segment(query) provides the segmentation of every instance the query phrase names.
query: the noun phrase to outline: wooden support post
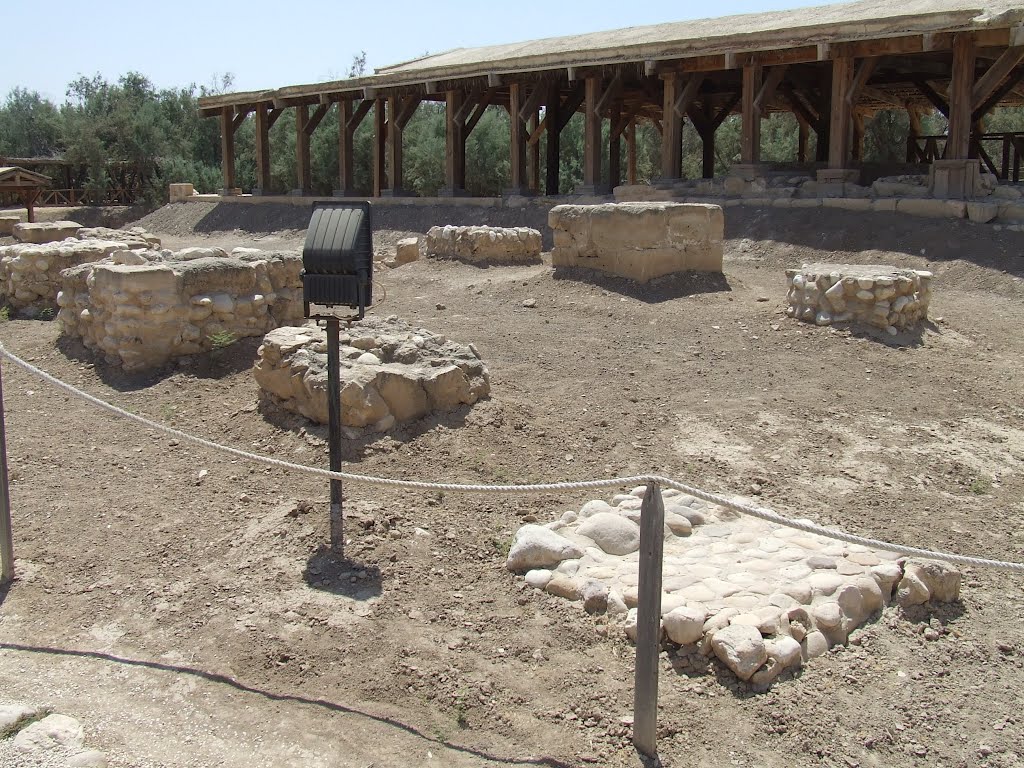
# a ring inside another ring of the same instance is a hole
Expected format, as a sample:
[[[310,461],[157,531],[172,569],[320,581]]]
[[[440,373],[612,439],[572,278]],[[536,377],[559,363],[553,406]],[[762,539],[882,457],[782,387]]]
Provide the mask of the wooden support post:
[[[388,176],[389,184],[382,194],[386,196],[398,196],[402,195],[403,171],[403,127],[398,119],[402,101],[396,96],[390,96],[387,100],[387,136]]]
[[[296,165],[297,187],[293,193],[298,196],[308,195],[312,193],[310,148],[310,135],[307,129],[309,121],[309,109],[307,105],[303,104],[296,107]]]
[[[755,103],[756,98],[761,89],[762,71],[761,66],[754,64],[747,64],[743,67],[742,92],[741,163],[745,165],[753,165],[760,162],[760,146],[761,114]]]
[[[465,151],[466,145],[464,109],[465,97],[464,92],[457,90],[448,90],[446,94],[446,146],[445,169],[446,186],[441,194],[445,196],[456,196],[465,194]]]
[[[521,114],[524,98],[523,90],[524,86],[519,83],[510,83],[509,88],[510,147],[510,188],[507,194],[514,195],[523,195],[528,194],[527,177],[527,141],[526,124]]]
[[[662,570],[664,535],[664,505],[659,485],[653,482],[648,484],[641,506],[638,595],[634,706],[633,741],[638,751],[651,758],[657,757],[657,712],[661,619]]]
[[[540,144],[538,143],[528,144],[527,151],[527,175],[529,190],[534,194],[540,194],[541,189],[540,180],[541,159],[540,156]],[[537,129],[540,123],[539,109],[535,109],[531,114],[527,122],[527,133],[530,134]],[[537,85],[536,90],[541,90],[541,85]]]
[[[549,93],[545,110],[545,118],[547,125],[546,160],[546,178],[545,187],[547,195],[559,195],[560,158],[561,108],[561,99],[560,88],[558,82],[552,82],[549,87]]]
[[[810,126],[806,120],[798,114],[795,115],[798,122],[798,137],[797,160],[800,163],[807,163],[807,152]]]
[[[865,116],[863,112],[859,111],[854,111],[853,120],[851,150],[851,158],[854,163],[860,163],[862,159],[865,133]]]
[[[972,109],[973,105],[972,94],[974,87],[976,57],[974,39],[970,33],[957,33],[954,38],[953,51],[952,77],[949,90],[949,117],[948,138],[945,156],[946,160],[964,160],[969,158]]]
[[[663,78],[663,102],[661,154],[661,176],[663,181],[670,183],[681,178],[682,140],[682,115],[676,111],[676,105],[682,94],[683,86],[680,75],[673,73],[667,73]]]
[[[366,99],[361,100],[358,107],[353,110],[353,100],[343,99],[339,104],[339,189],[334,191],[334,195],[340,197],[355,196],[357,192],[355,186],[354,134],[373,106],[373,101]]]
[[[264,195],[269,194],[271,185],[269,132],[270,128],[270,105],[266,103],[259,103],[256,108],[255,116],[256,189],[252,190],[254,195]]]
[[[235,131],[232,107],[222,107],[221,112],[221,143],[223,186],[221,194],[230,194],[235,187],[235,146],[234,139]]]
[[[609,191],[620,185],[622,180],[621,171],[621,131],[616,129],[621,119],[622,106],[620,101],[615,101],[610,108],[610,119],[611,129],[609,133],[608,176]]]
[[[373,197],[380,197],[387,186],[386,162],[387,128],[385,109],[385,100],[379,97],[374,99],[374,130],[373,153]]]
[[[581,194],[595,195],[604,193],[601,177],[601,117],[598,111],[598,104],[601,99],[601,77],[589,76],[585,78],[583,185],[578,191]]]
[[[854,73],[854,59],[848,56],[841,56],[832,60],[831,107],[829,130],[829,144],[828,165],[830,169],[846,169],[849,159],[851,142],[852,108],[847,96],[851,89]]]
[[[627,150],[627,184],[636,186],[638,177],[637,172],[636,120],[633,117],[626,128]]]

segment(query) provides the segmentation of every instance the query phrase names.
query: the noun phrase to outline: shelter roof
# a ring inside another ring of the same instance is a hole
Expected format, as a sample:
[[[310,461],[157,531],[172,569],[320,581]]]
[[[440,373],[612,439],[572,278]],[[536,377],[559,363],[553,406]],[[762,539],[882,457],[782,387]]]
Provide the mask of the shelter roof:
[[[0,168],[0,188],[5,187],[46,187],[51,183],[51,179],[44,175],[16,166],[4,166]]]

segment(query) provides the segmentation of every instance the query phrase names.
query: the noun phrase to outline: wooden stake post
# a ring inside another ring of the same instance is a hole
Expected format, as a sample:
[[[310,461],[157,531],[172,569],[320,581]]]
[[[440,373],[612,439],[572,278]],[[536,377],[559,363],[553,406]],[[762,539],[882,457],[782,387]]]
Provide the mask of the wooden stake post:
[[[652,758],[657,757],[657,714],[660,638],[663,548],[664,540],[664,505],[659,485],[653,482],[648,484],[641,506],[638,597],[634,705],[633,742],[638,751]]]
[[[14,578],[13,533],[10,512],[4,412],[3,406],[2,377],[0,375],[0,587],[9,584]]]

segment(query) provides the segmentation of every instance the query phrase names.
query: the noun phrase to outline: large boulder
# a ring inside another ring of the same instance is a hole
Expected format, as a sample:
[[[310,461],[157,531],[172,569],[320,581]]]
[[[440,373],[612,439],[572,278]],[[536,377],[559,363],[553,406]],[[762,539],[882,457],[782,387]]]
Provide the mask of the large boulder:
[[[517,572],[549,568],[565,560],[580,558],[583,554],[582,549],[574,542],[546,527],[533,524],[528,524],[519,529],[515,536],[506,561],[506,567],[511,571]]]

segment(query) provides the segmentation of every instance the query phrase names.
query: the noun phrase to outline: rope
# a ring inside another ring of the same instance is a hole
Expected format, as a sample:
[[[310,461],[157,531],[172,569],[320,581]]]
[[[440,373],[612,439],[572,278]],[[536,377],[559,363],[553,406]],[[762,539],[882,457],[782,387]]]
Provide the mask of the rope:
[[[32,375],[73,396],[120,417],[185,441],[247,460],[326,478],[408,490],[443,491],[456,493],[533,494],[655,484],[675,489],[694,497],[736,512],[782,526],[836,540],[906,555],[924,557],[962,565],[988,567],[1024,573],[1024,564],[955,554],[902,545],[865,537],[805,521],[788,518],[767,508],[751,506],[680,482],[670,478],[652,474],[604,479],[552,483],[501,485],[442,483],[377,477],[329,470],[291,462],[241,450],[193,435],[135,414],[76,388],[11,353],[0,342],[0,355]]]

